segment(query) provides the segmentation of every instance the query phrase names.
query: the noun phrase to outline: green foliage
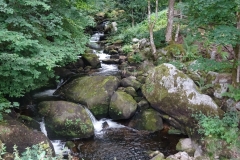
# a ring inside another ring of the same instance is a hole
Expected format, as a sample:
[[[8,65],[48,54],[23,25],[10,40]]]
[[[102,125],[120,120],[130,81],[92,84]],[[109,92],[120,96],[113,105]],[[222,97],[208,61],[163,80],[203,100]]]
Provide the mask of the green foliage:
[[[34,145],[30,147],[27,147],[25,152],[24,152],[20,155],[17,149],[17,148],[16,144],[13,148],[14,150],[14,160],[62,160],[63,158],[63,156],[61,152],[57,157],[53,157],[52,155],[52,151],[49,145],[44,143],[45,142],[41,142],[41,143]],[[71,155],[69,155],[69,159],[71,159]]]
[[[186,13],[188,17],[190,27],[194,28],[195,32],[197,28],[203,28],[205,31],[205,35],[213,41],[218,44],[230,44],[234,45],[238,43],[239,41],[239,31],[237,31],[236,27],[236,23],[237,19],[236,16],[236,12],[239,11],[239,0],[234,0],[230,4],[228,0],[218,0],[210,1],[200,0],[196,1],[188,0],[187,3],[188,5],[185,6],[186,10]]]
[[[6,152],[7,154],[6,149],[6,148],[5,144],[0,141],[0,158],[1,160],[1,156],[5,154]]]
[[[154,43],[157,49],[158,48],[162,48],[166,46],[165,39],[166,28],[160,28],[162,29],[153,32],[154,36]]]
[[[204,91],[209,88],[215,86],[212,84],[205,84],[205,82],[203,78],[199,78],[201,79],[198,81],[196,81],[196,83],[201,91]]]
[[[141,55],[138,53],[137,53],[133,54],[132,58],[133,56],[133,61],[136,63],[141,63],[143,59]]]
[[[203,114],[202,113],[193,115],[198,121],[199,128],[198,132],[203,135],[203,140],[205,140],[205,147],[206,151],[212,160],[213,159],[217,156],[220,155],[223,150],[230,149],[230,152],[237,153],[240,149],[240,145],[239,147],[240,141],[239,136],[240,136],[238,127],[239,121],[239,116],[237,112],[226,112],[221,120],[218,116],[207,116]],[[231,156],[235,158],[235,155]]]
[[[200,57],[198,49],[198,46],[194,44],[195,38],[192,38],[194,37],[187,35],[184,39],[183,44],[176,43],[172,41],[166,48],[165,46],[165,48],[168,53],[169,54],[175,58],[175,59],[183,61],[190,61]]]
[[[132,39],[135,38],[141,39],[144,38],[149,38],[148,21],[146,17],[145,20],[137,24],[133,27],[122,28],[123,31],[125,31],[118,34],[113,37],[113,41],[118,40],[122,40],[123,42],[128,44],[131,43]],[[166,14],[167,10],[163,10],[158,13],[159,16],[157,21],[155,25],[156,26],[154,30],[156,36],[155,41],[158,41],[155,43],[157,44],[161,42],[163,38],[159,36],[164,36],[164,29],[166,28],[167,24],[167,16]],[[160,35],[156,35],[158,34],[157,30],[158,31],[162,34]],[[152,14],[152,17],[156,16],[154,15],[156,14]],[[158,42],[159,39],[160,41]]]
[[[228,85],[229,90],[228,91],[228,92],[223,93],[222,96],[224,96],[234,99],[236,102],[240,100],[240,87],[238,87],[236,88],[231,85]]]
[[[177,69],[182,70],[184,68],[184,64],[180,61],[178,60],[173,61],[167,62],[175,66]]]
[[[200,58],[198,59],[189,66],[190,69],[203,71],[208,72],[210,71],[223,72],[229,71],[232,67],[232,63],[230,61],[226,61],[220,62],[210,59],[204,58]]]
[[[94,19],[87,15],[86,11],[81,10],[81,11],[76,8],[76,1],[69,1],[65,0],[55,1],[46,0],[42,1],[38,0],[33,1],[29,0],[10,1],[2,0],[0,2],[0,79],[5,81],[0,81],[0,91],[4,96],[7,95],[11,97],[20,97],[25,93],[32,90],[46,85],[50,79],[54,78],[54,73],[53,68],[57,66],[62,66],[68,63],[76,60],[78,55],[84,53],[85,47],[89,37],[84,34],[84,28],[88,25],[94,24],[93,20]]]
[[[238,113],[234,112],[229,112],[225,113],[223,118],[221,119],[217,116],[207,116],[201,113],[199,114],[193,115],[198,121],[199,127],[200,127],[198,131],[201,134],[206,137],[211,137],[223,140],[227,142],[229,144],[235,144],[239,143],[238,137],[239,137],[238,129],[238,125],[239,121]]]
[[[166,50],[168,55],[171,56],[172,56],[177,59],[182,59],[184,55],[184,51],[185,52],[182,44],[179,44],[174,42],[170,42],[168,46],[164,48],[166,49],[164,50]]]
[[[183,42],[183,46],[185,53],[183,57],[184,60],[189,61],[196,59],[200,57],[198,49],[198,46],[194,44],[195,39],[194,38],[194,37],[188,35],[188,36],[185,37]]]
[[[11,109],[16,108],[20,107],[18,106],[20,105],[16,102],[10,103],[12,102],[10,102],[6,99],[2,97],[1,96],[0,94],[0,121],[4,120],[3,119],[3,114],[6,113],[6,114],[11,112]]]
[[[125,55],[126,54],[127,54],[133,51],[132,45],[127,45],[129,44],[125,45],[122,47],[122,50]]]

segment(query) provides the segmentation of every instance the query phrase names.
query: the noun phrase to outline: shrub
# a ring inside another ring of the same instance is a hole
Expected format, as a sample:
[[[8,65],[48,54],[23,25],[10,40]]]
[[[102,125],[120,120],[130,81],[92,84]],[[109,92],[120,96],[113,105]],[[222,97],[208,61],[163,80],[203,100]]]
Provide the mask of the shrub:
[[[207,72],[211,71],[220,72],[226,72],[232,69],[232,63],[228,61],[219,62],[211,59],[204,58],[200,58],[196,60],[194,64],[193,62],[189,67],[190,69],[203,71]]]
[[[10,113],[12,108],[17,108],[19,105],[19,103],[15,102],[12,103],[7,100],[0,95],[0,121],[4,120],[3,119],[3,114],[6,113]]]
[[[225,97],[233,98],[236,102],[240,100],[240,87],[235,88],[231,85],[228,86],[229,90],[229,91],[222,94],[222,96],[227,96]]]
[[[122,50],[124,54],[128,54],[128,53],[133,51],[132,45],[124,45],[122,48]]]
[[[20,155],[16,145],[14,147],[13,145],[14,153],[13,151],[14,159],[15,160],[60,160],[64,159],[62,153],[67,149],[65,149],[57,156],[56,157],[52,156],[52,151],[49,145],[44,143],[45,142],[41,142],[41,143],[34,145],[30,147],[27,147],[25,152],[24,152]],[[2,155],[6,153],[6,148],[4,144],[2,143],[0,147],[0,160]],[[68,155],[68,158],[69,160],[73,157],[70,155]]]
[[[238,113],[234,112],[228,112],[226,113],[225,113],[222,119],[218,116],[207,116],[203,114],[202,113],[193,115],[198,121],[199,128],[198,131],[202,136],[203,134],[203,139],[208,139],[208,144],[206,147],[207,152],[210,156],[214,156],[217,151],[219,154],[219,149],[223,148],[224,143],[217,143],[221,141],[226,143],[224,144],[228,146],[228,148],[233,148],[239,150],[240,150],[240,145],[239,147],[240,142],[239,137],[240,135],[238,131],[239,117]]]
[[[141,63],[143,60],[142,56],[138,53],[137,53],[133,55],[133,61],[136,63]]]

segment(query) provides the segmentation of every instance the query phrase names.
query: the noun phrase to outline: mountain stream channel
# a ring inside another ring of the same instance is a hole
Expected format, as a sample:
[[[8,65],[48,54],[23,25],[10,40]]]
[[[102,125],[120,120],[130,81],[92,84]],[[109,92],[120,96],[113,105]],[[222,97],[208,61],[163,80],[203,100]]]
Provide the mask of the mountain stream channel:
[[[75,139],[67,140],[73,142],[76,147],[72,149],[67,151],[76,156],[80,159],[89,160],[130,160],[150,160],[149,154],[154,151],[158,151],[162,152],[166,156],[168,156],[177,153],[176,149],[175,149],[179,139],[187,136],[177,134],[173,135],[169,134],[163,130],[152,133],[146,132],[139,132],[136,130],[125,126],[126,122],[114,122],[113,120],[104,118],[104,119],[97,120],[88,109],[87,111],[93,123],[95,132],[94,137],[86,139]],[[114,64],[105,64],[101,63],[101,68],[96,72],[92,73],[92,75],[114,75],[118,74],[118,66]],[[52,97],[56,98],[53,94],[56,89],[50,89],[35,94],[32,96],[36,99],[42,99],[43,97],[48,99]],[[62,151],[66,143],[66,139],[64,140],[51,140],[54,147],[55,153],[58,154]],[[104,50],[93,50],[93,52],[99,56],[100,61],[103,60],[108,59],[110,56],[102,51]],[[101,34],[97,33],[90,38],[90,43],[96,43],[93,45],[97,45]],[[40,123],[41,130],[47,137],[47,132],[45,128],[44,118],[43,117]],[[107,122],[108,128],[103,130],[102,125]],[[69,153],[65,153],[66,155]]]

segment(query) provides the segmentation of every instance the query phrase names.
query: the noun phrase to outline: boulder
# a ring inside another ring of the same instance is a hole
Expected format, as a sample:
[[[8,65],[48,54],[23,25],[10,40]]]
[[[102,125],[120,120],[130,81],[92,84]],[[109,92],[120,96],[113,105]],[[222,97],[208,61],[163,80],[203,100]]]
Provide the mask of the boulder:
[[[111,98],[109,110],[109,114],[110,116],[113,120],[128,119],[134,114],[137,108],[137,103],[133,98],[133,97],[125,92],[121,91],[116,91]]]
[[[150,109],[145,110],[141,112],[135,114],[135,115],[130,122],[128,126],[132,128],[134,128],[138,130],[142,130],[154,132],[163,129],[163,122],[160,113],[150,108]]]
[[[168,156],[166,159],[167,160],[193,160],[194,158],[189,156],[186,152],[179,152],[173,155]]]
[[[96,69],[101,67],[101,64],[99,58],[96,54],[88,53],[86,53],[82,55],[82,58],[86,65],[90,65],[93,69]]]
[[[228,88],[228,87],[232,82],[232,77],[231,77],[232,75],[228,73],[223,73],[209,72],[207,75],[207,77],[208,83],[213,85],[214,94],[213,92],[214,97],[219,98],[217,99],[221,99],[223,98],[222,94],[226,92],[227,92]]]
[[[136,77],[132,76],[129,77],[125,78],[124,77],[121,81],[121,85],[124,87],[132,87],[136,90],[137,90],[141,87],[141,83],[136,80]]]
[[[94,128],[91,120],[87,112],[83,106],[82,105],[64,101],[43,101],[39,105],[38,104],[39,112],[45,119],[45,124],[47,133],[49,138],[52,139],[61,139],[70,138],[68,139],[77,138],[88,138],[94,135]]]
[[[160,65],[149,71],[149,74],[144,85],[143,84],[142,90],[143,94],[150,103],[152,107],[159,111],[167,114],[173,119],[180,124],[181,129],[191,137],[194,133],[194,128],[196,127],[195,120],[192,116],[200,112],[206,115],[219,115],[219,116],[223,115],[223,112],[209,96],[199,93],[197,86],[194,83],[192,79],[191,79],[181,71],[180,71],[174,66],[170,64],[165,63]]]
[[[193,156],[195,151],[195,149],[190,138],[183,138],[185,139],[180,139],[176,146],[176,150],[178,151],[182,151],[187,152],[189,155]]]
[[[165,160],[164,156],[165,158],[164,154],[158,151],[154,151],[154,152],[150,154],[150,156],[151,158],[153,154],[155,156],[149,160]]]
[[[111,97],[114,92],[118,87],[120,83],[119,79],[117,77],[111,76],[90,76],[86,77],[82,77],[74,79],[74,80],[57,90],[55,94],[58,94],[63,97],[70,101],[87,105],[88,108],[93,114],[96,118],[103,118],[107,116],[108,114],[108,110]]]
[[[137,97],[138,96],[136,90],[132,87],[126,87],[124,90],[125,92],[129,94],[133,97]]]
[[[21,123],[16,120],[12,119],[7,119],[9,120],[4,119],[6,120],[5,123],[0,123],[0,141],[5,144],[6,148],[6,151],[10,153],[13,153],[13,146],[16,145],[18,150],[20,153],[24,152],[27,147],[32,147],[30,146],[38,144],[42,142],[43,142],[52,149],[52,150],[54,154],[54,150],[52,145],[50,141],[42,132],[28,128],[28,127]]]

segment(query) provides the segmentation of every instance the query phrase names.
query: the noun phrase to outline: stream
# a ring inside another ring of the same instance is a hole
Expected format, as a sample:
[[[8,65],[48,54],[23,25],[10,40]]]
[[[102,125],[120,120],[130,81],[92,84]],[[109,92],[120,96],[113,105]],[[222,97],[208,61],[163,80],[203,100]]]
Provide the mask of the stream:
[[[127,121],[121,121],[115,122],[110,119],[102,118],[104,119],[97,120],[88,109],[86,109],[93,123],[95,132],[94,137],[86,139],[76,139],[70,140],[76,145],[72,149],[67,151],[65,154],[69,152],[76,156],[85,160],[97,160],[101,159],[106,160],[150,160],[149,154],[154,151],[160,151],[166,156],[176,153],[176,145],[180,139],[186,136],[180,135],[170,135],[164,130],[152,133],[137,130],[130,128],[126,126]],[[92,73],[92,75],[114,75],[118,74],[118,66],[114,64],[105,64],[101,63],[102,68],[98,69],[97,72]],[[64,148],[67,140],[51,140],[55,151],[58,155]],[[52,97],[55,90],[51,89],[34,95],[36,99],[43,97]],[[104,53],[103,54],[103,50],[93,50],[93,53],[97,54],[101,60],[108,59],[110,56]],[[94,43],[94,47],[98,48],[97,43],[101,34],[97,33],[90,38],[90,43]],[[44,119],[43,117],[40,123],[41,130],[47,137],[47,133],[45,127]],[[105,128],[103,127],[105,123],[109,125]]]

